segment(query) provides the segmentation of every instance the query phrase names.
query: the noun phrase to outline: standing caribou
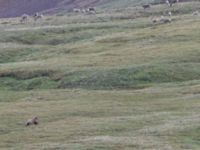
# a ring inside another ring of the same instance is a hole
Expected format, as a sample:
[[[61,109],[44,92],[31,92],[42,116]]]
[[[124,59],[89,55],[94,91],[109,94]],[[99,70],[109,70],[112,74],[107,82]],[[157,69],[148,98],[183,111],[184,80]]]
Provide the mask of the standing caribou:
[[[37,11],[33,16],[34,21],[36,21],[43,18],[43,14],[39,14]]]
[[[166,0],[165,3],[170,7],[172,7],[173,4],[178,3],[179,3],[179,0]]]
[[[20,23],[23,23],[28,21],[29,17],[29,15],[25,14],[23,14],[20,19]]]

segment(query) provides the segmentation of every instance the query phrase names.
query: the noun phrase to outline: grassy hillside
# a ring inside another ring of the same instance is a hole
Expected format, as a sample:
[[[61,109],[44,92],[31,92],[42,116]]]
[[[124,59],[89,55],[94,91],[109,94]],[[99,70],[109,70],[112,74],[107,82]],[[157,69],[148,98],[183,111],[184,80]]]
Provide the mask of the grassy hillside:
[[[57,16],[46,16],[43,21],[36,22],[30,21],[23,24],[18,23],[19,18],[0,20],[0,139],[0,149],[11,150],[46,150],[66,149],[75,150],[119,150],[123,149],[130,150],[151,150],[155,149],[178,150],[184,150],[189,149],[196,150],[200,149],[199,138],[200,77],[200,52],[199,48],[200,38],[200,17],[191,15],[192,11],[200,9],[199,2],[180,4],[168,9],[165,5],[157,5],[148,10],[137,7],[129,7],[125,9],[116,9],[104,11],[98,10],[96,15],[68,13]],[[152,17],[161,15],[169,10],[173,12],[172,23],[167,24],[159,23],[154,24],[150,21]],[[29,117],[38,116],[41,123],[37,126],[25,127],[24,123]]]
[[[25,13],[31,15],[32,15],[37,12],[47,12],[53,14],[58,13],[56,12],[68,11],[66,12],[72,11],[73,8],[80,8],[97,7],[109,9],[112,8],[123,8],[129,6],[137,6],[142,4],[145,3],[153,2],[153,0],[126,0],[122,1],[118,0],[113,1],[111,0],[41,0],[8,0],[0,0],[0,18],[15,17],[23,15]]]
[[[89,7],[94,7],[98,8],[98,10],[102,11],[106,10],[107,11],[113,9],[121,9],[135,7],[140,7],[145,4],[160,4],[165,2],[165,0],[114,0],[41,0],[0,0],[0,18],[17,17],[18,17],[24,14],[33,15],[37,12],[41,12],[47,14],[58,14],[58,13],[62,14],[68,12],[72,12],[73,8],[79,8],[83,9],[83,8],[87,9]],[[199,2],[200,0],[180,0],[181,4],[183,2]]]

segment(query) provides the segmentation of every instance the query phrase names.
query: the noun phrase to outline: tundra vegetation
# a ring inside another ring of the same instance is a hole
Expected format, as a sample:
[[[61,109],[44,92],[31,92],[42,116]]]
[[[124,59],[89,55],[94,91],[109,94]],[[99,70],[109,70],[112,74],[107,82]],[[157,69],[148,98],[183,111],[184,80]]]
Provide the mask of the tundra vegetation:
[[[55,16],[47,16],[39,23],[29,21],[23,24],[19,22],[19,18],[0,19],[0,149],[7,150],[91,150],[200,150],[200,144],[200,56],[200,18],[197,14],[193,17],[192,13],[200,9],[200,2],[187,2],[169,7],[165,4],[153,5],[145,11],[141,5],[111,9],[111,4],[96,8],[96,14],[67,13],[63,12]],[[171,23],[152,23],[151,17],[160,17],[164,11],[173,13]],[[38,125],[25,127],[24,121],[36,115],[40,121]]]

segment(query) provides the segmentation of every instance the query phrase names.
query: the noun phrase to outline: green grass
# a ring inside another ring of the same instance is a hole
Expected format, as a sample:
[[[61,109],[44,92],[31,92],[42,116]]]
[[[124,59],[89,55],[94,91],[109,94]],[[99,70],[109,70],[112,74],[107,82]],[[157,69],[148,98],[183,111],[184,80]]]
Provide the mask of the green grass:
[[[199,16],[192,16],[191,12],[199,8],[199,2],[194,2],[182,4],[169,8],[164,5],[157,5],[145,11],[138,6],[148,1],[113,1],[99,7],[97,15],[75,14],[71,13],[55,16],[47,16],[43,21],[36,23],[19,24],[17,18],[0,20],[0,98],[0,149],[4,150],[63,150],[67,149],[74,150],[150,150],[155,149],[198,150],[200,146],[199,139],[199,131],[200,68],[199,49],[200,35]],[[171,24],[152,23],[150,17],[159,16],[169,10],[173,11],[173,20]],[[24,122],[34,116],[38,116],[40,121],[38,126],[25,127]],[[116,9],[107,9],[112,7]]]

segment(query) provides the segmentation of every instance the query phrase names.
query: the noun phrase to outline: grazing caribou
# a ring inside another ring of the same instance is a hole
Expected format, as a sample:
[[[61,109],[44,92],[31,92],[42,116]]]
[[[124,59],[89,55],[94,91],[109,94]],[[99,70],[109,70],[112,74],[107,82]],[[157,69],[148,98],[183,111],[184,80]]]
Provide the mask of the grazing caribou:
[[[20,22],[21,23],[27,22],[29,17],[29,15],[25,14],[24,13],[21,17]]]
[[[87,10],[87,12],[92,13],[96,13],[96,9],[93,7],[89,7]]]
[[[171,7],[174,5],[172,4],[179,3],[179,0],[166,0],[166,4]]]
[[[73,12],[78,13],[82,12],[80,11],[82,10],[78,8],[74,8],[73,11]]]
[[[199,15],[199,11],[195,11],[191,14],[194,16],[198,16]]]
[[[33,17],[34,21],[36,21],[43,18],[43,15],[38,13],[38,12],[34,14]]]

